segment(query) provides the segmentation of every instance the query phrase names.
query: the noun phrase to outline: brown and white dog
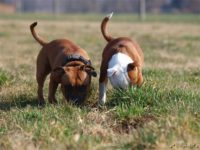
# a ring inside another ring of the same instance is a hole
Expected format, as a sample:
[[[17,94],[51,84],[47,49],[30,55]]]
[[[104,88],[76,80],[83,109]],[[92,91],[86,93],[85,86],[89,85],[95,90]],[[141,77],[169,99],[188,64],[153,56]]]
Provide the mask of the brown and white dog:
[[[55,95],[58,85],[61,84],[61,89],[64,96],[67,100],[71,100],[77,104],[82,104],[87,96],[91,81],[91,76],[97,77],[97,75],[95,70],[92,66],[91,62],[88,55],[85,50],[84,50],[69,40],[65,39],[60,39],[54,40],[48,43],[38,36],[33,28],[38,24],[36,22],[32,24],[31,23],[30,28],[31,32],[36,41],[42,46],[42,48],[39,53],[37,59],[37,70],[36,75],[38,86],[38,96],[39,104],[43,104],[45,103],[43,95],[43,88],[46,77],[50,72],[50,77],[49,90],[48,99],[50,103],[56,103],[57,101]]]
[[[141,49],[137,43],[126,37],[113,38],[113,37],[107,34],[106,29],[107,23],[110,19],[112,17],[113,13],[103,19],[101,26],[101,31],[104,37],[108,43],[107,44],[103,51],[101,65],[100,69],[99,88],[99,104],[101,105],[105,103],[106,101],[106,86],[108,78],[114,88],[126,88],[131,85],[138,85],[138,86],[142,85],[143,81],[142,73],[142,69],[144,61],[143,53]]]

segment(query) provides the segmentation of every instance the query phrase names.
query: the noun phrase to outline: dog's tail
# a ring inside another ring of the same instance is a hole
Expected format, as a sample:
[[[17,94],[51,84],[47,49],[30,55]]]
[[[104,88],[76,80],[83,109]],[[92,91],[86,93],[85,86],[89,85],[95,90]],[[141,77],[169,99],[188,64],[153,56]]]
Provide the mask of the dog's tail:
[[[39,36],[35,31],[34,27],[35,28],[36,25],[37,27],[37,22],[35,22],[31,24],[30,27],[31,32],[34,38],[39,44],[43,46],[47,44],[47,42],[46,42],[40,37]]]
[[[107,25],[107,23],[111,18],[113,15],[113,11],[112,13],[106,16],[103,20],[101,24],[101,31],[104,37],[108,42],[114,39],[113,38],[113,37],[109,35],[108,34],[106,29]]]

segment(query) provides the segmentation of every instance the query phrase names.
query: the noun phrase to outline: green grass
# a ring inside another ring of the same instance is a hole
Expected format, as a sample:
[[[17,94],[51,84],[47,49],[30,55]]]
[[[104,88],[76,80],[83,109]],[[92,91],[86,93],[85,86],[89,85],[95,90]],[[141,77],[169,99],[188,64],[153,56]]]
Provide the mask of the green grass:
[[[200,94],[197,93],[199,92],[195,92],[177,88],[171,89],[165,89],[156,87],[156,85],[151,83],[152,82],[145,83],[141,88],[137,89],[133,87],[126,90],[118,90],[114,91],[109,105],[113,107],[115,106],[116,108],[116,114],[118,119],[126,119],[131,117],[140,116],[144,116],[150,114],[157,116],[168,114],[174,110],[177,110],[177,106],[180,112],[177,112],[178,114],[184,112],[184,110],[188,110],[189,112],[198,114],[200,110],[198,109],[199,105]]]
[[[47,103],[44,107],[39,107],[37,103],[37,86],[35,78],[35,64],[37,55],[41,47],[34,40],[30,34],[29,30],[29,26],[34,20],[39,20],[39,24],[37,28],[37,32],[48,41],[58,38],[66,37],[77,43],[87,51],[90,56],[94,66],[99,73],[100,64],[102,51],[106,43],[100,32],[99,26],[103,15],[79,14],[71,15],[55,16],[51,15],[25,14],[8,15],[0,14],[0,68],[0,149],[53,149],[114,149],[159,149],[199,149],[200,145],[200,78],[200,63],[199,38],[200,32],[198,15],[180,15],[148,16],[147,21],[143,22],[138,21],[137,16],[124,14],[114,15],[109,25],[109,32],[114,36],[128,36],[138,41],[143,49],[145,57],[145,66],[143,70],[144,78],[144,83],[141,88],[132,87],[125,90],[113,89],[108,84],[107,97],[107,102],[104,107],[97,109],[94,105],[98,99],[98,78],[92,79],[92,88],[87,101],[84,106],[78,107],[68,103],[64,100],[59,88],[56,96],[59,101],[57,105],[51,105]],[[48,96],[48,78],[44,90],[46,101]]]
[[[0,86],[1,86],[12,80],[12,76],[8,73],[7,72],[2,70],[1,68],[0,71]]]

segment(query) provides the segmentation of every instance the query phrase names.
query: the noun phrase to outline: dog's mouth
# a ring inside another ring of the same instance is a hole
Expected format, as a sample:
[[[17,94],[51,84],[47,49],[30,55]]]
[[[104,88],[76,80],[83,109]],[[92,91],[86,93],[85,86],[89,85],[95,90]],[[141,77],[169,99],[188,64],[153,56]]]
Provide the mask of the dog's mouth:
[[[79,104],[77,105],[83,104],[87,96],[87,87],[85,86],[78,86],[72,87],[71,85],[67,85],[63,87],[65,88],[64,89],[63,93],[66,99],[67,100],[73,103],[74,104]]]

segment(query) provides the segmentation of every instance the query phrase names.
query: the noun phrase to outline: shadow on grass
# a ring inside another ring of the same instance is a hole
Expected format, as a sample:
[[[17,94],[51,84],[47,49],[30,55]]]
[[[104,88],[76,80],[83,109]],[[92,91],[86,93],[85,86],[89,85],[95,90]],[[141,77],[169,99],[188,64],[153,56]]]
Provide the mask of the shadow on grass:
[[[28,95],[22,94],[23,95],[19,95],[12,97],[10,101],[5,101],[7,100],[1,101],[0,102],[0,110],[8,111],[13,108],[20,108],[18,109],[24,108],[28,106],[35,107],[39,107],[37,99],[33,97]]]
[[[191,75],[196,76],[200,76],[200,70],[193,72],[193,74]]]

